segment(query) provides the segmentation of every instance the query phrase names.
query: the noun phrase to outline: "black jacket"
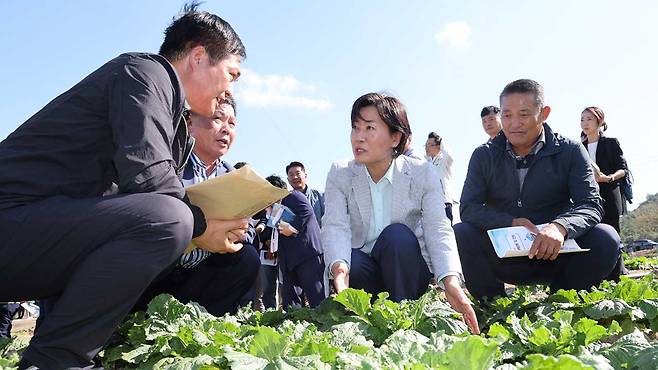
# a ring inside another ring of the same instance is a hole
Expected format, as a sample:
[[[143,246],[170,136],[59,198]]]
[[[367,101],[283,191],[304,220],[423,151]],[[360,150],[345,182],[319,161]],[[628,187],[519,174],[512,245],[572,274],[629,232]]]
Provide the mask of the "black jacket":
[[[0,143],[0,210],[35,202],[45,198],[60,195],[76,198],[99,196],[114,193],[155,193],[169,195],[186,201],[186,194],[179,176],[193,145],[183,119],[185,94],[173,66],[163,56],[144,53],[127,53],[114,58],[49,103]],[[195,236],[205,229],[205,221],[198,207],[190,206],[195,218]]]
[[[618,140],[616,138],[606,137],[601,134],[597,144],[596,155],[596,163],[603,174],[609,175],[620,169],[627,170],[627,164]],[[599,183],[601,193],[608,192],[613,189],[619,187],[619,179],[609,183]],[[588,142],[585,138],[582,145],[587,149]]]
[[[546,144],[538,153],[528,171],[521,190],[515,163],[506,150],[506,138],[503,132],[491,141],[480,146],[472,154],[461,198],[460,212],[462,220],[484,229],[489,229],[511,226],[513,218],[527,218],[535,224],[555,222],[566,228],[568,238],[578,237],[600,222],[602,215],[602,203],[586,151],[581,144],[553,132],[548,125],[544,124]]]

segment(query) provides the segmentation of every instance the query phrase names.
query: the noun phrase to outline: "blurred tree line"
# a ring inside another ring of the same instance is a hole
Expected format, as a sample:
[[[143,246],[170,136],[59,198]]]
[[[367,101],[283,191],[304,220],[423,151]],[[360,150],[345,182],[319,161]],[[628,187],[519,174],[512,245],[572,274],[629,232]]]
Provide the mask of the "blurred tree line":
[[[648,239],[658,241],[658,193],[656,194],[647,196],[647,200],[639,205],[635,210],[626,215],[622,216],[620,224],[621,234],[622,241],[627,241],[641,239]]]

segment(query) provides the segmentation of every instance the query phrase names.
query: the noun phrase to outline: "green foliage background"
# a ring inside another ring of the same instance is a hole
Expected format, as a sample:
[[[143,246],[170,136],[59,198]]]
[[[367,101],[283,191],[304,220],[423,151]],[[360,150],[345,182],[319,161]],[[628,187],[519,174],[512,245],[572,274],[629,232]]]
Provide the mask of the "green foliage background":
[[[658,194],[648,195],[646,201],[639,205],[639,207],[628,214],[622,217],[620,225],[622,241],[627,241],[641,239],[645,239],[658,240]]]

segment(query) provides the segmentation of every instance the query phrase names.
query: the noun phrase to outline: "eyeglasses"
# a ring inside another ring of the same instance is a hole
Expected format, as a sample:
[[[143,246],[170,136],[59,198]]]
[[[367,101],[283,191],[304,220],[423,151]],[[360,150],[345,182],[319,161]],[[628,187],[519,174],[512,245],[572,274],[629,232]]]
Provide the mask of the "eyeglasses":
[[[433,144],[425,144],[425,148],[435,147],[440,146],[440,142],[439,144],[435,143]]]

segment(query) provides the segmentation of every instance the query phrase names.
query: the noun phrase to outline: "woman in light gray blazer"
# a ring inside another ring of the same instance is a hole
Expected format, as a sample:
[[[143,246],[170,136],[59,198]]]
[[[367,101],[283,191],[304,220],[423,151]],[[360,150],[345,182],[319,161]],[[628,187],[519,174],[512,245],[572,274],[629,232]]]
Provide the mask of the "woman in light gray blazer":
[[[479,333],[478,323],[470,302],[461,288],[462,272],[454,235],[444,210],[445,201],[438,176],[428,162],[399,155],[411,132],[404,106],[395,98],[376,93],[369,93],[358,98],[353,105],[351,116],[352,125],[351,140],[354,160],[334,163],[328,175],[325,192],[325,213],[322,219],[321,235],[326,265],[325,287],[329,287],[328,280],[332,279],[337,293],[349,286],[375,294],[385,290],[393,300],[416,299],[427,290],[430,279],[434,275],[452,307],[462,314],[472,332]]]

